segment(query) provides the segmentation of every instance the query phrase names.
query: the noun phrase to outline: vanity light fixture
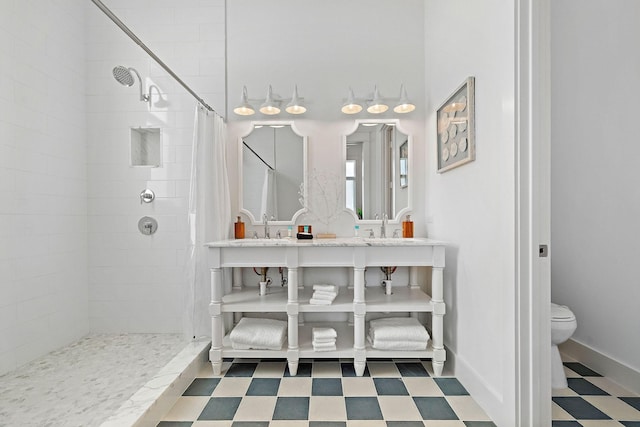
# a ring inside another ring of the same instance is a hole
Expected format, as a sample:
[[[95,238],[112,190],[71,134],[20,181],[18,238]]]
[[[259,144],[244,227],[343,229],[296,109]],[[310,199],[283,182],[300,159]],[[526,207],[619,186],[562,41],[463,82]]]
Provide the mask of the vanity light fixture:
[[[297,85],[295,85],[292,98],[290,99],[283,99],[273,92],[272,86],[269,84],[266,99],[260,105],[259,112],[270,116],[279,114],[281,111],[281,104],[285,102],[289,101],[286,105],[285,111],[290,114],[297,115],[305,113],[307,109],[304,105],[303,100],[298,93]],[[247,93],[247,89],[244,85],[239,105],[233,109],[234,113],[243,116],[247,116],[255,114],[256,110],[251,103],[260,103],[263,100],[257,99],[249,99]]]
[[[358,100],[354,95],[353,90],[349,88],[348,98],[341,108],[341,111],[345,114],[356,114],[362,111],[364,103],[368,103],[367,112],[373,114],[380,114],[386,112],[389,108],[389,102],[396,102],[393,110],[395,113],[402,114],[408,113],[414,111],[416,107],[409,99],[404,84],[401,84],[400,94],[400,98],[383,98],[380,93],[376,85],[374,88],[373,98]]]
[[[406,90],[404,84],[401,84],[400,99],[397,105],[394,107],[393,111],[397,113],[403,114],[404,113],[408,113],[415,110],[415,105],[409,101]]]
[[[269,85],[265,102],[261,106],[259,110],[262,113],[266,115],[274,115],[279,114],[281,110],[276,102],[273,97],[272,89],[272,85]]]
[[[386,112],[388,110],[389,106],[385,104],[382,98],[376,85],[374,88],[374,95],[373,99],[371,103],[367,109],[368,112],[374,114],[378,114]]]
[[[241,97],[241,103],[233,110],[235,114],[246,116],[253,115],[255,111],[252,106],[248,103],[247,90],[246,86],[243,86],[243,89]]]
[[[360,112],[364,108],[360,104],[355,101],[355,97],[352,88],[349,88],[348,97],[346,102],[342,105],[341,111],[346,114],[355,114]]]
[[[303,104],[298,94],[297,85],[294,85],[294,90],[291,101],[286,105],[285,111],[291,114],[302,114],[306,112],[306,108]]]

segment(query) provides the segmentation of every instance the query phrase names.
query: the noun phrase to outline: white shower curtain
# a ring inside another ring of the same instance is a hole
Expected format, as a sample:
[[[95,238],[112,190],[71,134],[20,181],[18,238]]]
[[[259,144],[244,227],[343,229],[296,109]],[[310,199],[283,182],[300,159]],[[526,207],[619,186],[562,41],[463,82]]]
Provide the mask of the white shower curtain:
[[[231,227],[230,200],[226,162],[226,126],[222,118],[218,114],[198,105],[196,109],[193,141],[188,214],[189,232],[187,271],[188,280],[185,315],[185,333],[195,338],[211,335],[208,307],[210,300],[210,272],[207,262],[207,248],[203,246],[207,242],[229,238]]]

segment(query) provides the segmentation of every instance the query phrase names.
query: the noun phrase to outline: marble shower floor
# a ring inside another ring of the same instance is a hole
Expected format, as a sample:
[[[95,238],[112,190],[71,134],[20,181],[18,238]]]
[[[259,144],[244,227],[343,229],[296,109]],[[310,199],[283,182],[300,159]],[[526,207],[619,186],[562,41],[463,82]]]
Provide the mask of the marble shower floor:
[[[187,342],[181,335],[165,334],[113,334],[109,335],[90,335],[68,346],[50,353],[0,377],[0,426],[36,426],[40,427],[53,426],[83,427],[98,426],[119,409],[122,404],[148,381],[177,354],[184,348]]]

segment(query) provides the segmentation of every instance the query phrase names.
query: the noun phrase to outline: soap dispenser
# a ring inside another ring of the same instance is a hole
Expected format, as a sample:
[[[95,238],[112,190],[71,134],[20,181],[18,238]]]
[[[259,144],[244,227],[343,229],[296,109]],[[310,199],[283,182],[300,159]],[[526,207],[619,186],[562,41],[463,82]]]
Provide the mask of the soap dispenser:
[[[402,230],[403,238],[413,238],[413,221],[411,221],[411,219],[410,215],[407,215],[405,219],[406,220],[402,222]]]
[[[242,221],[240,216],[237,216],[237,221],[234,225],[234,235],[235,239],[244,239],[245,237],[245,225]]]

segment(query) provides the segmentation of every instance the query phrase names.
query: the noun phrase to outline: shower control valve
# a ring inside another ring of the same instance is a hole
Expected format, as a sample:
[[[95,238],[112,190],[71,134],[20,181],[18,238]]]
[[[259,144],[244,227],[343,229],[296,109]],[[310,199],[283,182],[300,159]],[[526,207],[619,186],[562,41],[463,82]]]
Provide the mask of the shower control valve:
[[[152,190],[148,189],[144,189],[140,194],[140,203],[151,203],[155,198],[155,194]]]

